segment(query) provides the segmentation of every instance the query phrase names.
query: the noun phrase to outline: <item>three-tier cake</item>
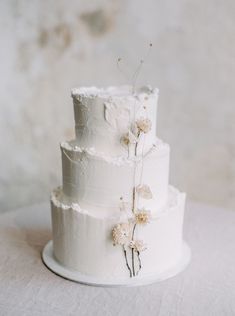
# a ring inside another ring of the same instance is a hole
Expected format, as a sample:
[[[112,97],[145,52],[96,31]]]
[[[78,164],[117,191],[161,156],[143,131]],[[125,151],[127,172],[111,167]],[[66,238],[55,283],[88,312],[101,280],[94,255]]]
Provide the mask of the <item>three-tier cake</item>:
[[[120,285],[143,284],[167,278],[176,274],[186,266],[190,258],[190,252],[182,237],[185,198],[185,194],[168,184],[170,146],[156,137],[158,89],[143,87],[134,92],[127,86],[99,89],[95,87],[72,89],[74,108],[76,140],[61,142],[63,186],[52,191],[51,200],[53,239],[44,249],[43,260],[50,269],[66,278],[90,284],[103,285]]]

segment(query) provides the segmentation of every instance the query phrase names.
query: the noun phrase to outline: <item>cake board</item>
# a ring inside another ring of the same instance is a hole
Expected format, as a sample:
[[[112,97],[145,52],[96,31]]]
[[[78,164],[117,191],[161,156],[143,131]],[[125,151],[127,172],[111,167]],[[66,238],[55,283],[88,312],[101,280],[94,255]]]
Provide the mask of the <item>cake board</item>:
[[[139,286],[144,285],[160,282],[167,279],[175,276],[179,273],[183,271],[188,265],[190,261],[191,257],[191,251],[189,247],[186,242],[183,242],[181,259],[179,261],[175,266],[167,270],[160,273],[143,276],[139,275],[134,278],[126,279],[107,279],[95,277],[83,274],[77,271],[67,268],[63,266],[54,258],[53,251],[53,242],[49,241],[44,248],[42,254],[42,258],[43,262],[47,268],[56,274],[68,280],[83,284],[92,286],[111,287]]]

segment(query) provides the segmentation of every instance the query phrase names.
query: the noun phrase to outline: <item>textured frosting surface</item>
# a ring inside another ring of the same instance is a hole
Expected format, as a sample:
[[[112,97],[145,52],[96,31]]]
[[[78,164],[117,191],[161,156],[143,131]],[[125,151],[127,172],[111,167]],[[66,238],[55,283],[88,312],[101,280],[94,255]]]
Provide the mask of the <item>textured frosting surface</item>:
[[[151,131],[140,139],[140,148],[144,143],[144,153],[150,149],[155,141],[156,135],[156,121],[157,111],[158,89],[153,89],[149,87],[143,87],[138,90],[136,94],[131,94],[131,87],[127,86],[117,88],[111,87],[104,89],[99,89],[94,87],[86,88],[73,89],[72,94],[74,105],[75,127],[78,146],[86,148],[95,147],[96,150],[112,156],[127,155],[126,148],[121,144],[120,139],[123,134],[125,134],[138,118],[145,117],[151,119],[152,125]]]
[[[98,277],[122,279],[136,276],[140,273],[144,275],[160,273],[177,264],[181,257],[182,239],[182,232],[185,198],[185,194],[168,185],[170,147],[156,137],[156,125],[158,90],[147,87],[143,87],[134,94],[129,86],[100,89],[96,87],[73,89],[72,93],[74,108],[76,140],[61,143],[63,187],[52,191],[51,201],[54,257],[66,267],[82,273]]]
[[[123,264],[123,255],[121,249],[113,246],[110,233],[113,226],[118,220],[123,222],[123,214],[120,212],[113,216],[95,216],[87,211],[82,209],[78,204],[70,203],[65,199],[60,188],[53,192],[51,200],[52,208],[53,238],[54,250],[54,254],[58,261],[67,267],[94,276],[102,276],[106,278],[124,278],[128,277],[128,272]],[[170,186],[167,206],[152,218],[151,223],[146,227],[140,227],[136,233],[148,243],[148,249],[142,254],[142,261],[144,268],[141,274],[151,274],[155,272],[161,272],[177,263],[181,256],[182,236],[182,228],[184,211],[185,195]]]
[[[63,192],[74,201],[78,201],[82,208],[90,209],[94,212],[102,212],[112,213],[119,209],[120,198],[122,197],[125,202],[131,205],[132,199],[132,194],[134,183],[137,182],[151,186],[152,190],[153,198],[149,200],[145,200],[139,199],[139,207],[144,207],[151,209],[152,213],[155,213],[166,204],[168,187],[169,159],[169,146],[158,139],[155,144],[143,158],[137,157],[137,159],[124,157],[123,156],[112,158],[101,153],[97,153],[94,149],[83,149],[79,147],[73,142],[65,142],[61,144],[63,176]]]

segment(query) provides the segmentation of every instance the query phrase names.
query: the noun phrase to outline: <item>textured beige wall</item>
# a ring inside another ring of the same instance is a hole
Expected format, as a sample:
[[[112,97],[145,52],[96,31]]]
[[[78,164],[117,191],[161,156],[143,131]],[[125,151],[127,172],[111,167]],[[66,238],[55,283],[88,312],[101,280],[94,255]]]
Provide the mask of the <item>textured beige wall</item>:
[[[140,78],[139,83],[147,82],[160,88],[160,94],[158,118],[158,134],[171,145],[171,182],[188,192],[190,198],[227,207],[235,207],[235,91],[234,87],[235,69],[235,0],[218,1],[156,0],[70,1],[61,0],[53,1],[26,1],[0,0],[1,39],[0,60],[1,65],[0,88],[0,133],[1,141],[0,154],[1,158],[0,191],[1,211],[48,199],[50,189],[61,182],[61,169],[59,141],[73,137],[73,113],[70,91],[71,87],[82,85],[104,85],[125,83],[115,65],[117,57],[122,56],[124,66],[131,72],[145,52],[149,42],[153,42],[153,49]]]

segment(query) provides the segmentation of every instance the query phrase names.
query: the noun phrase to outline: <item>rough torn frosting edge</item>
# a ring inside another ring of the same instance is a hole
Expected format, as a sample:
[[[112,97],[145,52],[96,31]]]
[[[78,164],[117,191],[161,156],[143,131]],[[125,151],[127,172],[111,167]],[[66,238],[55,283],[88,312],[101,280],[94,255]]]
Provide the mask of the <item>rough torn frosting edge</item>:
[[[114,215],[112,214],[111,216],[106,213],[99,213],[93,214],[87,210],[81,208],[79,204],[79,203],[70,202],[65,200],[66,199],[64,194],[63,191],[62,187],[58,187],[52,191],[50,198],[52,204],[56,207],[61,209],[65,211],[69,210],[77,212],[81,214],[86,215],[92,217],[96,219],[103,219],[116,220],[120,215],[119,211],[118,213]],[[157,220],[171,212],[175,209],[175,207],[179,206],[182,199],[185,199],[186,195],[185,193],[180,191],[174,187],[170,185],[168,187],[168,198],[166,206],[159,210],[158,214],[153,214],[151,217],[152,220]]]
[[[98,88],[94,86],[90,87],[86,87],[74,88],[71,91],[71,95],[74,99],[81,100],[82,98],[86,98],[93,99],[98,97],[99,98],[107,99],[112,98],[131,99],[140,97],[141,98],[144,96],[152,96],[150,95],[158,96],[159,92],[159,88],[153,88],[149,85],[140,87],[133,95],[132,90],[132,86],[128,85],[124,85],[122,86],[111,86],[104,88]]]
[[[51,192],[50,200],[53,205],[57,208],[59,208],[63,210],[64,211],[74,211],[81,214],[97,219],[103,219],[108,217],[110,220],[114,219],[116,220],[119,214],[115,215],[107,216],[107,214],[100,212],[95,215],[85,209],[81,208],[79,204],[79,203],[72,202],[68,201],[69,198],[65,196],[63,192],[63,187],[59,186]]]
[[[111,163],[115,165],[122,165],[127,163],[132,164],[135,162],[137,162],[141,161],[142,157],[135,157],[115,156],[117,157],[112,156],[108,156],[102,152],[97,152],[94,147],[86,148],[81,147],[75,144],[74,145],[74,141],[65,141],[60,143],[61,149],[62,150],[64,150],[72,152],[84,153],[93,158],[103,160],[109,163]],[[156,141],[150,149],[144,156],[145,157],[158,152],[160,150],[161,150],[161,154],[166,154],[164,153],[169,152],[170,148],[168,144],[163,142],[162,140],[157,139]]]

